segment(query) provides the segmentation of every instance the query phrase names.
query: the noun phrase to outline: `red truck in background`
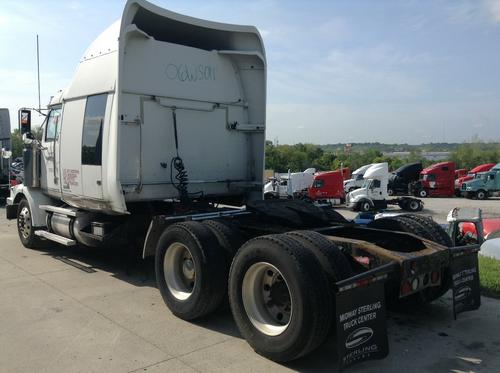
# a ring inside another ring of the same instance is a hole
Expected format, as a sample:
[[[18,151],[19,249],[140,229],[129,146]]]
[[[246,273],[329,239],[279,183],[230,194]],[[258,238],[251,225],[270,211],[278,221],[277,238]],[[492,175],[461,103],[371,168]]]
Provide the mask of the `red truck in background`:
[[[428,196],[433,197],[450,197],[454,196],[455,190],[454,188],[455,184],[455,162],[441,162],[432,165],[422,170],[420,174],[420,179],[416,182],[412,184],[411,188],[414,195],[423,198]]]
[[[463,168],[461,169],[457,169],[455,170],[455,174],[454,176],[455,180],[456,180],[467,175],[468,171],[467,169]]]
[[[314,177],[312,186],[308,190],[308,197],[314,201],[324,201],[336,204],[343,203],[345,200],[345,194],[343,185],[343,181],[350,178],[350,168],[344,168],[339,170],[317,173]]]
[[[455,195],[459,197],[461,196],[461,188],[463,183],[473,179],[477,173],[490,171],[496,164],[494,163],[486,163],[488,164],[484,164],[477,166],[469,171],[468,174],[455,180]]]

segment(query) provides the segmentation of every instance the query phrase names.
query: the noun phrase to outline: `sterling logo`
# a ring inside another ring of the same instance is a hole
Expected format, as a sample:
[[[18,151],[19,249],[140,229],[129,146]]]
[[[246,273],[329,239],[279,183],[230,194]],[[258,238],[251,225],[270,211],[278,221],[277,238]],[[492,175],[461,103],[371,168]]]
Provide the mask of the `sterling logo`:
[[[346,340],[345,344],[346,348],[354,348],[359,346],[363,344],[369,340],[373,335],[373,331],[371,328],[367,327],[361,327],[349,334],[349,335]]]
[[[455,301],[461,301],[469,297],[472,292],[472,289],[468,286],[464,286],[462,287],[456,291],[455,297]]]

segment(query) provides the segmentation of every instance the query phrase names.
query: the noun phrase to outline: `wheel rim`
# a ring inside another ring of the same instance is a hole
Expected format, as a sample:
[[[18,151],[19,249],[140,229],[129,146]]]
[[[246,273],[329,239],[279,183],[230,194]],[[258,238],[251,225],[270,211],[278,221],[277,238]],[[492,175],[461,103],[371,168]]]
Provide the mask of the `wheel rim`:
[[[173,242],[167,249],[164,257],[164,261],[163,265],[165,282],[172,296],[181,301],[185,301],[193,294],[195,287],[196,279],[195,262],[189,249],[183,244],[178,242]]]
[[[23,237],[24,238],[26,239],[30,237],[32,227],[31,218],[30,212],[28,207],[24,206],[21,210],[18,217],[18,227],[19,231]]]
[[[478,192],[477,194],[477,198],[480,199],[484,199],[484,193],[482,192]]]
[[[414,201],[411,201],[410,204],[410,210],[415,211],[419,208],[419,206],[418,202]]]
[[[363,205],[363,211],[367,212],[368,211],[370,210],[370,204],[367,202],[366,201]]]
[[[292,315],[292,303],[290,291],[285,278],[275,266],[266,262],[259,262],[252,265],[245,274],[242,284],[242,298],[244,307],[247,315],[254,327],[264,334],[270,336],[276,336],[282,334],[289,326]]]
[[[388,189],[388,195],[391,196],[394,194],[393,190],[392,189]]]
[[[420,196],[422,197],[426,197],[427,194],[425,190],[421,190],[423,191],[420,191]]]

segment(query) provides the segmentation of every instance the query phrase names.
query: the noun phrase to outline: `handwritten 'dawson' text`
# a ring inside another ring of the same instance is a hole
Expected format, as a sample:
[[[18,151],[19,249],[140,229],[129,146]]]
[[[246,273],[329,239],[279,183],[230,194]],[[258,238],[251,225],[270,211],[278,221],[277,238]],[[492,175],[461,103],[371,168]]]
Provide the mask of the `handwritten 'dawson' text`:
[[[168,64],[165,71],[168,78],[172,80],[178,80],[182,82],[210,81],[215,81],[215,68],[211,66],[207,65],[196,65],[178,64],[180,65],[172,64]]]

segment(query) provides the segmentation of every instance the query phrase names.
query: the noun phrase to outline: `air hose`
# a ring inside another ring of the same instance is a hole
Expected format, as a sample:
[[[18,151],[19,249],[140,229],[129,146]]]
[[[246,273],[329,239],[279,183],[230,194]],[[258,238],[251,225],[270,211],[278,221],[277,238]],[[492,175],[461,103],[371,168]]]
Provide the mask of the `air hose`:
[[[186,170],[182,159],[179,155],[178,136],[177,125],[177,121],[175,107],[172,110],[173,119],[174,135],[176,151],[176,156],[172,158],[171,162],[170,173],[170,177],[172,185],[176,188],[179,194],[179,198],[182,204],[186,204],[189,203],[189,196],[187,188],[189,182],[188,175]],[[173,173],[174,169],[176,172],[175,178],[175,182]]]

